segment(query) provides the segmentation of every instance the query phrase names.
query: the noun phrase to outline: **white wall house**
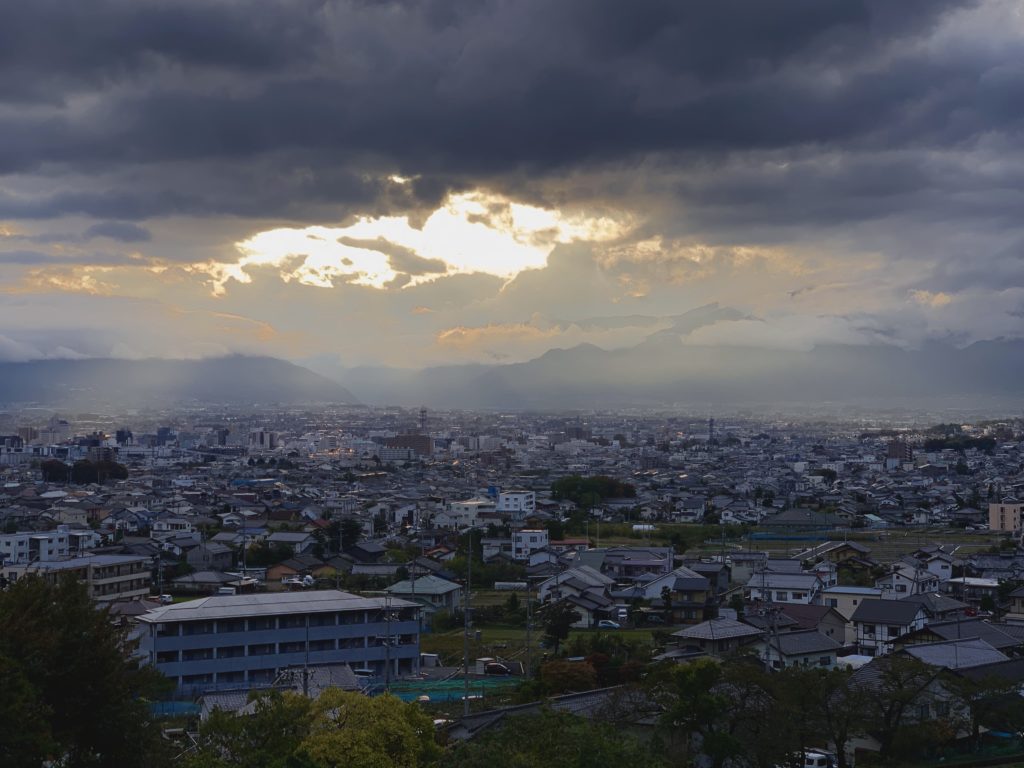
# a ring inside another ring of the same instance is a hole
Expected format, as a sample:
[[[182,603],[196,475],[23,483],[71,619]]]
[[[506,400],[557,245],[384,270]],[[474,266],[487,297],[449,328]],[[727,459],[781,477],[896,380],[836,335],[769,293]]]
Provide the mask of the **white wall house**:
[[[548,531],[543,529],[523,529],[513,533],[512,539],[513,545],[513,558],[517,560],[527,560],[531,552],[548,547],[549,541]]]
[[[497,512],[510,515],[514,519],[522,520],[536,511],[536,496],[533,491],[514,490],[499,492],[497,503]]]

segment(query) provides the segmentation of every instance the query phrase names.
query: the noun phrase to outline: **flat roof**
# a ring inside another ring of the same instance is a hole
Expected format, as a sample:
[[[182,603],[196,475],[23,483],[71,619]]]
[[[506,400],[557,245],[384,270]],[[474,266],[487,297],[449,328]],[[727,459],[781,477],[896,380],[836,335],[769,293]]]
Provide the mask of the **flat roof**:
[[[389,603],[392,608],[419,607],[417,603],[395,598],[386,599],[382,597],[368,598],[336,590],[317,590],[313,591],[214,596],[160,607],[140,616],[139,620],[148,623],[161,623],[311,613],[321,613],[360,610],[380,609]]]

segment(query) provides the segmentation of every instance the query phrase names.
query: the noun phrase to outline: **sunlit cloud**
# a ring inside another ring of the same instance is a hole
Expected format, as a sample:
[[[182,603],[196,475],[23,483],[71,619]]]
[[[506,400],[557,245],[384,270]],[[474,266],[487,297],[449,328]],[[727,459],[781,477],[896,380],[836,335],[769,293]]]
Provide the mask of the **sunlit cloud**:
[[[325,288],[344,283],[382,289],[395,286],[406,287],[437,279],[439,274],[483,273],[509,279],[524,270],[544,267],[553,248],[559,244],[581,241],[609,241],[623,236],[631,226],[627,218],[571,214],[516,202],[504,197],[479,191],[452,195],[417,228],[405,217],[364,217],[349,226],[337,228],[318,226],[267,230],[235,244],[241,258],[235,263],[212,262],[193,265],[193,270],[206,274],[215,294],[223,294],[229,281],[251,283],[250,267],[269,266],[279,267],[281,280]],[[415,274],[393,253],[396,248],[421,259],[440,262],[447,270]]]

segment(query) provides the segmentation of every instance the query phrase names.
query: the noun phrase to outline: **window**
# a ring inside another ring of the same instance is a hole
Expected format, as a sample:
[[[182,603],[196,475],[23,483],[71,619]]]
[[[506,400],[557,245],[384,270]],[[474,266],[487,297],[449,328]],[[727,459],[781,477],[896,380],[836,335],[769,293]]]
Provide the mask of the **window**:
[[[776,594],[776,601],[788,601],[788,596],[787,592],[782,591],[778,591]]]
[[[256,631],[274,629],[276,625],[276,621],[274,617],[257,617],[255,618],[250,618],[248,624],[249,631]]]
[[[835,608],[838,607],[838,600],[834,598],[829,598],[827,602],[829,607]]]
[[[288,615],[279,618],[279,629],[301,628],[306,626],[306,615]]]
[[[896,584],[895,589],[899,592],[906,592],[907,588],[905,584]]]
[[[187,662],[190,661],[196,661],[207,660],[213,658],[213,648],[205,648],[203,649],[196,649],[186,650],[182,652],[182,660]]]
[[[212,622],[185,622],[182,626],[183,632],[181,633],[187,636],[191,635],[206,634],[212,632],[213,628]]]
[[[876,628],[874,624],[863,624],[863,631],[865,635],[874,635]]]
[[[930,715],[930,708],[928,702],[924,702],[918,706],[917,711],[917,715],[919,720],[927,720]]]
[[[939,701],[935,703],[935,713],[936,717],[947,717],[950,713],[950,706],[948,702],[944,701]]]
[[[310,615],[310,626],[316,627],[321,626],[335,626],[337,614],[331,613],[321,613],[321,614]]]
[[[279,644],[279,652],[283,654],[300,653],[305,652],[305,643],[301,641],[297,641],[295,642],[287,642]]]
[[[250,645],[248,648],[248,655],[251,656],[270,655],[276,653],[275,644],[271,643],[267,643],[261,644]]]
[[[217,649],[217,659],[226,658],[231,658],[240,657],[245,655],[245,646],[239,645],[237,646],[233,646],[221,647]]]
[[[322,652],[335,650],[335,641],[332,639],[321,640],[311,641],[309,646],[311,652]]]
[[[897,637],[901,634],[900,627],[892,626],[887,627],[887,633],[889,638]]]
[[[178,651],[163,651],[157,653],[156,660],[156,664],[171,663],[176,663],[179,659],[179,655]]]
[[[831,665],[831,656],[823,656],[818,659],[819,666],[826,667]]]

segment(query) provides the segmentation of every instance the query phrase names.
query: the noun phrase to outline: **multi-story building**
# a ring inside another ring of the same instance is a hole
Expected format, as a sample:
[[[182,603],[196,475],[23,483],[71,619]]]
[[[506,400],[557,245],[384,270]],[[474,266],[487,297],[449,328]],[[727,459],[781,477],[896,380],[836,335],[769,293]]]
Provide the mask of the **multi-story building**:
[[[419,672],[419,607],[416,603],[394,598],[366,598],[335,590],[210,597],[155,609],[140,617],[142,630],[137,653],[176,683],[179,691],[196,692],[215,689],[257,687],[272,683],[284,669],[306,665],[348,664],[383,676],[388,663],[394,676]]]
[[[1022,529],[1022,517],[1024,517],[1024,503],[1020,502],[1013,498],[1009,498],[1001,501],[989,504],[989,524],[990,530],[995,531],[1014,532]]]
[[[526,560],[533,551],[547,547],[549,540],[548,531],[543,529],[523,529],[513,533],[512,537],[513,549],[513,558],[517,560]]]
[[[533,491],[514,490],[510,491],[503,491],[498,494],[496,510],[500,513],[509,514],[513,519],[522,520],[536,512],[536,496]]]
[[[56,581],[66,574],[71,574],[87,584],[90,598],[102,603],[148,596],[150,590],[152,560],[148,557],[131,555],[88,555],[60,560],[42,561],[3,567],[3,575],[12,582],[29,574],[37,575],[50,581]]]
[[[63,559],[69,556],[70,539],[68,527],[62,525],[51,531],[26,531],[0,535],[0,562],[14,565]]]

